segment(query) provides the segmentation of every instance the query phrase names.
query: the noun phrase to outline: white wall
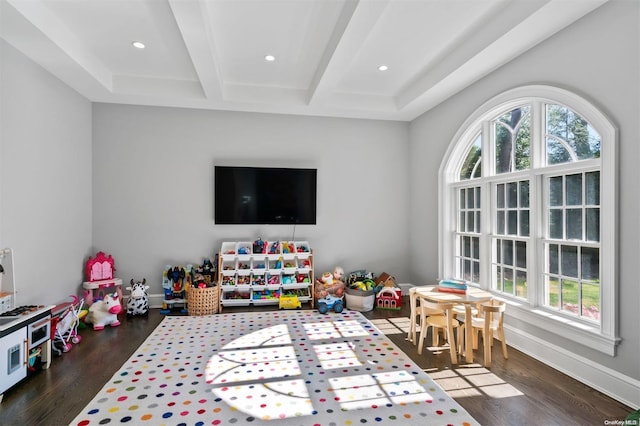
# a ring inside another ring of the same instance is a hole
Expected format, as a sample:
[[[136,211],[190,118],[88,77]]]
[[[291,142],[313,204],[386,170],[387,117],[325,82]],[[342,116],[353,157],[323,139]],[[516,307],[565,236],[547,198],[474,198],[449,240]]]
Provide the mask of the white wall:
[[[612,119],[619,129],[619,223],[621,231],[619,237],[619,329],[622,340],[616,357],[610,357],[576,344],[564,341],[552,333],[512,321],[510,325],[559,349],[583,358],[591,365],[610,371],[612,377],[620,373],[637,381],[630,386],[638,387],[640,376],[640,323],[637,318],[640,289],[637,270],[640,235],[637,213],[640,209],[637,185],[640,156],[640,134],[638,120],[640,116],[640,53],[639,38],[640,7],[638,2],[613,0],[573,25],[422,116],[411,124],[411,182],[420,182],[412,187],[411,221],[412,233],[411,246],[413,281],[428,280],[433,278],[428,272],[437,267],[437,205],[435,197],[439,166],[448,145],[461,124],[481,105],[498,94],[514,87],[532,84],[547,84],[566,88],[590,100]],[[420,268],[426,243],[432,261],[426,272]]]
[[[0,40],[1,94],[0,161],[0,247],[14,248],[17,301],[18,305],[53,303],[67,299],[67,295],[78,294],[82,280],[82,264],[91,247],[91,106],[89,102],[6,43]]]
[[[378,273],[386,271],[401,280],[408,279],[408,248],[409,244],[408,211],[408,123],[228,112],[102,104],[95,104],[93,114],[94,248],[112,254],[116,261],[117,275],[125,280],[145,277],[151,285],[150,293],[161,293],[161,274],[165,265],[197,263],[219,251],[222,241],[252,241],[259,237],[268,240],[293,238],[293,226],[278,225],[264,226],[215,225],[213,218],[213,163],[297,167],[314,167],[318,169],[318,208],[317,225],[296,226],[295,240],[308,240],[314,250],[315,269],[318,274],[340,264],[345,270],[366,269]]]

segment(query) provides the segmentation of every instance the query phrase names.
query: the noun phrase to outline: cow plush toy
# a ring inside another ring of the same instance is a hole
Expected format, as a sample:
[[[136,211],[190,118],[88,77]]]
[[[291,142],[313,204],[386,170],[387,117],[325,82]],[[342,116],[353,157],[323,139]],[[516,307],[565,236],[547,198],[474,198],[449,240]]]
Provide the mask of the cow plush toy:
[[[110,325],[112,328],[120,325],[117,315],[121,312],[122,308],[120,304],[120,300],[117,293],[105,295],[102,300],[96,301],[92,304],[86,317],[86,321],[93,324],[93,330],[102,330],[106,325]]]
[[[130,318],[134,316],[147,316],[149,311],[148,291],[149,287],[146,283],[146,279],[144,277],[142,281],[135,281],[131,279],[130,285],[132,286],[125,288],[131,292],[127,303],[127,318]]]

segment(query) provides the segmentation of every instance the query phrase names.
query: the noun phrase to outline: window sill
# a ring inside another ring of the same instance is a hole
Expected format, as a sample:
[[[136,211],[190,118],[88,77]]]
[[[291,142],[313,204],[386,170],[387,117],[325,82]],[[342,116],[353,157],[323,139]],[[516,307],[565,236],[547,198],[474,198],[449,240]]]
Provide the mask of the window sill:
[[[540,308],[530,308],[521,302],[507,299],[504,299],[508,306],[505,316],[509,316],[526,323],[602,353],[615,357],[617,347],[621,340],[620,338],[603,335],[598,326],[593,326],[558,315]]]

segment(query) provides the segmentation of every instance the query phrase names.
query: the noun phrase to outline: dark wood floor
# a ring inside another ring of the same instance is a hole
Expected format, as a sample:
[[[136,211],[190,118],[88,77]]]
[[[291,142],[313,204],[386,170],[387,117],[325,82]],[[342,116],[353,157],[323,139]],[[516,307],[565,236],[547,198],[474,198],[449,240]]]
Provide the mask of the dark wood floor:
[[[494,345],[491,370],[482,369],[482,351],[475,351],[476,365],[451,365],[449,352],[435,353],[425,348],[422,355],[418,355],[416,347],[406,340],[406,334],[392,334],[387,336],[426,371],[482,425],[592,425],[596,426],[620,424],[632,409],[586,386],[514,349],[509,347],[509,360],[503,360],[499,344]],[[139,317],[129,320],[122,318],[122,326],[97,332],[88,329],[80,331],[84,339],[69,352],[54,358],[50,369],[39,371],[5,393],[0,409],[0,425],[18,425],[22,426],[41,425],[68,425],[140,345],[164,317],[156,309],[152,309],[148,318]],[[406,302],[401,311],[375,310],[364,314],[370,319],[393,318],[409,315]],[[224,313],[265,309],[261,308],[225,308]]]

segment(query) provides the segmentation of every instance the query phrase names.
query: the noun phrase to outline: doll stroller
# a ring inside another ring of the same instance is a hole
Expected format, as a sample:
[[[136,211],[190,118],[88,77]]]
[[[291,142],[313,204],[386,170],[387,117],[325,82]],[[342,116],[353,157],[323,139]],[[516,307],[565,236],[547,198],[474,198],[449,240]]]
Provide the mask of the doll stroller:
[[[77,344],[81,341],[81,337],[77,332],[80,321],[80,315],[85,300],[78,301],[78,297],[72,296],[74,301],[68,304],[68,305],[56,318],[57,320],[55,324],[55,333],[53,341],[52,348],[59,356],[63,352],[67,352],[71,350],[73,344]]]

